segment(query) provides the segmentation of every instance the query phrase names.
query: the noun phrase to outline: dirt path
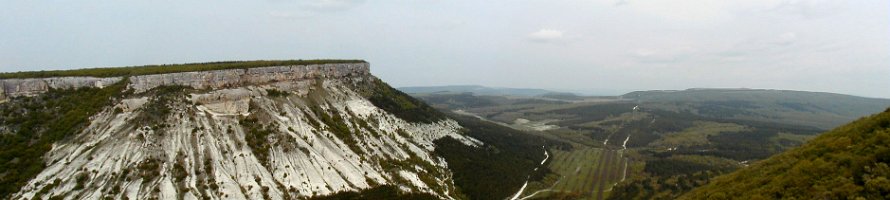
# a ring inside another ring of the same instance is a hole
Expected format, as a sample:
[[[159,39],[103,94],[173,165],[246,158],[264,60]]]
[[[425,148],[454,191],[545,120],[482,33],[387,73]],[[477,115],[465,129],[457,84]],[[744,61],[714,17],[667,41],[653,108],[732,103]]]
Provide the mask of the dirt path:
[[[527,187],[530,176],[530,174],[527,178],[527,179],[523,185],[520,189],[516,194],[512,196],[511,200],[517,200]],[[549,153],[547,151],[545,146],[541,146],[544,151],[545,157],[541,162],[539,167],[535,168],[535,172],[539,170],[542,167],[547,167],[543,165],[550,157]]]

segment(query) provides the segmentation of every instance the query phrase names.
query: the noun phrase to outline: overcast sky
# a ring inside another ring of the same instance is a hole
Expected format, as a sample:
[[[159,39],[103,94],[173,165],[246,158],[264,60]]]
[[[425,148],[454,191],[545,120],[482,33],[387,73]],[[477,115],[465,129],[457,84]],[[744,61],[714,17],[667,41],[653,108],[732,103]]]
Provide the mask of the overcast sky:
[[[395,86],[418,86],[472,84],[505,87],[523,87],[618,93],[633,90],[696,88],[700,87],[785,89],[832,92],[874,97],[890,98],[890,1],[884,0],[787,0],[704,1],[700,0],[389,0],[275,0],[257,1],[235,0],[160,0],[6,1],[0,4],[0,72],[233,60],[342,58],[369,60],[374,74]]]

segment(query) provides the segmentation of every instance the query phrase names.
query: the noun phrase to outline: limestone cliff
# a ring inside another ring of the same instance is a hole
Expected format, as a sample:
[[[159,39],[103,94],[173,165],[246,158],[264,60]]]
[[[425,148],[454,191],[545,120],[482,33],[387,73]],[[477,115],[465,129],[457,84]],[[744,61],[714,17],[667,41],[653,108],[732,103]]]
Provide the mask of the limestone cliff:
[[[368,98],[368,94],[393,93],[380,90],[382,82],[370,74],[367,63],[267,67],[133,76],[128,78],[126,88],[131,92],[113,98],[113,103],[90,117],[84,128],[62,140],[56,141],[42,159],[46,167],[11,196],[12,199],[47,199],[53,197],[69,199],[294,199],[365,189],[382,185],[393,185],[404,191],[426,193],[445,199],[459,197],[447,162],[432,152],[436,149],[433,141],[445,137],[453,137],[471,149],[483,143],[462,133],[462,127],[455,121],[445,118],[429,122],[406,119],[378,106]],[[56,89],[83,87],[102,87],[124,78],[62,77],[52,78],[0,80],[3,96],[15,101]],[[0,123],[0,128],[15,130],[15,125]]]
[[[275,82],[291,81],[318,78],[337,78],[341,77],[370,75],[370,68],[368,63],[339,63],[333,64],[299,65],[263,67],[243,69],[235,69],[189,72],[143,75],[129,77],[130,81],[128,88],[134,89],[137,94],[159,86],[167,86],[178,85],[191,87],[197,89],[215,89],[253,84],[263,84]],[[66,89],[84,87],[101,87],[115,83],[123,79],[120,77],[100,78],[94,77],[52,77],[46,78],[0,79],[0,102],[12,97],[31,96],[46,92],[52,89]]]

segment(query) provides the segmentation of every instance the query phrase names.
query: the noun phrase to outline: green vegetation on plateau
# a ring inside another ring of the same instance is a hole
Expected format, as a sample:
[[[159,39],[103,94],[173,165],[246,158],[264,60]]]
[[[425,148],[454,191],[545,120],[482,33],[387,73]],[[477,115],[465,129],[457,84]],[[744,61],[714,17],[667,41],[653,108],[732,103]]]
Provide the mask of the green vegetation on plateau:
[[[400,91],[393,88],[382,81],[377,79],[371,80],[370,89],[365,96],[376,106],[404,120],[411,122],[432,123],[445,118],[445,116],[437,110],[418,100]]]
[[[885,112],[861,119],[823,134],[799,147],[777,155],[727,175],[716,178],[710,183],[683,196],[686,199],[886,199],[890,198],[890,166],[890,108]]]
[[[233,61],[213,62],[163,65],[152,65],[121,67],[99,68],[76,69],[70,70],[36,71],[22,72],[0,73],[0,79],[19,78],[38,78],[55,77],[78,76],[105,77],[134,76],[141,75],[201,71],[232,69],[241,69],[276,66],[293,65],[330,64],[343,63],[363,63],[366,61],[360,60],[258,60],[256,61]]]
[[[17,191],[46,167],[43,158],[44,154],[50,150],[54,142],[68,138],[80,131],[89,123],[89,117],[99,112],[105,107],[112,104],[112,97],[119,97],[128,80],[124,80],[105,88],[88,88],[57,90],[53,89],[42,95],[35,97],[17,98],[0,105],[0,138],[0,167],[0,198],[5,198]]]

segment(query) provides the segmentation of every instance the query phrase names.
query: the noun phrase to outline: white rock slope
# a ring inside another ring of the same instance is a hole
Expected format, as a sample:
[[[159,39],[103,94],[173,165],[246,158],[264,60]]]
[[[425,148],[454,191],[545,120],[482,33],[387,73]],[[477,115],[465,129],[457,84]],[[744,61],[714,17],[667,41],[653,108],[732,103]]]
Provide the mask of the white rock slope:
[[[479,141],[462,134],[460,126],[454,121],[447,119],[432,123],[413,123],[399,118],[375,106],[356,89],[376,78],[368,74],[354,71],[339,73],[336,79],[326,76],[307,76],[305,72],[294,72],[293,67],[240,70],[240,75],[200,76],[211,82],[182,81],[201,75],[154,75],[132,78],[130,87],[140,92],[92,117],[90,125],[73,139],[56,143],[44,159],[48,167],[16,194],[13,199],[49,198],[56,196],[66,199],[99,199],[109,197],[115,199],[294,199],[373,187],[380,185],[395,185],[406,191],[431,193],[446,199],[453,198],[455,189],[447,163],[432,153],[435,148],[432,141],[444,137],[454,137],[470,147],[481,145]],[[157,95],[149,89],[170,84],[191,86],[198,89]],[[255,75],[260,73],[283,75],[270,77]],[[326,123],[325,118],[336,119],[339,123]],[[283,91],[290,95],[269,94],[274,91]]]

